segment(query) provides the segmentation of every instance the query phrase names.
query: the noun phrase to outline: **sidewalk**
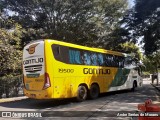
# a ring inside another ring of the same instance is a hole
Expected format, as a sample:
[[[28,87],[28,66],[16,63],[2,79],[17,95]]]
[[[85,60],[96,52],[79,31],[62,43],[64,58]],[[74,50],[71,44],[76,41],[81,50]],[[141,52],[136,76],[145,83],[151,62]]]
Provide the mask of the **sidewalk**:
[[[152,84],[160,93],[160,83],[159,85],[153,84],[151,82],[151,86]]]
[[[20,100],[29,98],[25,96],[21,96],[23,97],[18,97],[8,98],[4,98],[0,99],[0,103],[8,102]]]
[[[143,81],[148,81],[149,82],[150,80],[150,84],[154,87],[159,91],[160,91],[160,82],[157,86],[157,84],[155,80],[154,83],[151,83],[151,79],[149,78],[144,78]]]

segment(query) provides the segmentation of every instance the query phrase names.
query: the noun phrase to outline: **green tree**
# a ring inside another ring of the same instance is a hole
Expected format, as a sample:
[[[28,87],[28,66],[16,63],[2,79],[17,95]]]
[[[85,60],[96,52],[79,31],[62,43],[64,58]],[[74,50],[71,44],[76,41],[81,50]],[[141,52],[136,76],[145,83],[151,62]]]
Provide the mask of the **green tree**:
[[[141,43],[143,43],[146,57],[145,58],[143,61],[146,67],[146,71],[153,74],[154,73],[158,72],[159,61],[159,57],[160,53],[159,54],[160,46],[160,28],[159,30],[160,24],[160,1],[158,0],[135,0],[135,4],[134,8],[131,9],[130,12],[127,13],[122,21],[122,23],[123,23],[127,24],[125,26],[129,32],[130,31],[131,31],[129,35],[126,36],[131,36],[132,41],[134,42],[138,41],[140,37],[142,38]],[[157,83],[158,85],[158,81],[157,79]]]
[[[33,0],[28,0],[24,1],[20,0],[6,0],[2,2],[4,7],[8,10],[15,12],[15,14],[10,17],[20,24],[24,28],[26,29],[27,33],[23,39],[22,38],[23,42],[28,42],[35,39],[49,38],[61,40],[65,41],[84,45],[97,46],[97,43],[101,47],[105,45],[111,43],[107,41],[112,41],[108,36],[114,31],[116,24],[118,24],[119,20],[124,13],[127,7],[127,1],[125,0],[88,0],[83,0],[79,1],[75,0],[39,0],[41,1]]]
[[[14,86],[15,90],[17,86],[19,81],[12,81],[12,79],[11,78],[15,76],[20,75],[22,70],[20,69],[22,68],[21,63],[22,57],[22,53],[21,49],[22,49],[20,45],[21,43],[21,39],[23,31],[22,27],[18,24],[11,20],[7,20],[2,17],[4,16],[1,16],[0,19],[1,26],[0,31],[0,98],[1,98],[3,93],[5,92],[6,93],[6,97],[9,97],[10,91],[12,87],[12,90]],[[16,82],[16,84],[12,85],[13,82]]]
[[[120,26],[122,24],[119,24],[119,26],[117,26],[113,32],[107,37],[111,39],[107,41],[109,42],[108,43],[105,48],[108,49],[114,50],[117,51],[125,52],[129,52],[130,51],[125,51],[124,48],[123,50],[121,46],[127,42],[128,43],[132,43],[134,44],[136,43],[132,41],[132,42],[131,41],[131,37],[128,35],[130,34],[128,30]]]
[[[160,49],[160,40],[159,31],[160,18],[159,20],[160,14],[160,1],[158,0],[135,0],[135,4],[134,8],[131,9],[124,18],[123,21],[123,23],[126,23],[126,26],[129,31],[131,31],[129,36],[132,36],[132,39],[134,42],[139,40],[139,37],[143,38],[141,42],[142,43],[144,43],[144,47],[145,53],[146,55],[150,55]]]
[[[151,55],[146,56],[143,61],[143,62],[146,67],[145,71],[151,73],[151,74],[155,74],[156,73],[157,75],[158,71],[158,67],[160,66],[160,51],[159,51],[157,52],[156,52]],[[158,86],[159,79],[157,79],[157,84]]]
[[[2,22],[6,24],[6,25],[10,25],[11,23],[12,27],[10,29],[2,28],[0,28],[0,55],[1,53],[0,60],[0,67],[1,65],[0,70],[1,76],[6,75],[4,74],[9,74],[13,72],[14,73],[21,69],[21,63],[22,53],[20,43],[21,43],[22,31],[23,31],[21,26],[20,25],[16,23],[15,22],[15,25],[13,21],[4,21]]]
[[[144,70],[152,74],[157,73],[158,69],[157,65],[158,66],[160,66],[160,53],[155,53],[154,55],[150,56],[144,58],[143,62],[146,67],[146,70]]]
[[[118,47],[115,49],[118,51],[130,54],[130,55],[140,61],[141,60],[143,59],[142,55],[142,51],[141,53],[140,49],[135,43],[131,42],[127,42],[123,43],[120,43]]]
[[[99,0],[94,3],[96,3],[95,7],[97,12],[96,17],[95,16],[91,19],[94,19],[96,24],[97,30],[98,28],[98,34],[97,32],[98,39],[92,41],[92,44],[97,47],[97,44],[100,48],[101,47],[108,49],[113,49],[115,45],[116,47],[117,45],[115,42],[120,43],[123,41],[121,39],[117,39],[123,34],[121,34],[122,32],[118,29],[121,29],[120,24],[120,18],[121,20],[123,16],[127,9],[127,5],[128,5],[126,0]],[[116,34],[117,30],[119,34]]]

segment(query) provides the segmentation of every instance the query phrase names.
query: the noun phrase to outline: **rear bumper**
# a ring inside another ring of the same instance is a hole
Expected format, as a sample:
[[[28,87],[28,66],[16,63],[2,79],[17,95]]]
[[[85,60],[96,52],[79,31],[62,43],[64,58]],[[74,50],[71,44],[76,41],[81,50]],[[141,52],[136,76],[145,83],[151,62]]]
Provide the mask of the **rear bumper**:
[[[28,98],[39,99],[51,99],[52,98],[50,94],[49,94],[47,90],[36,90],[38,91],[28,90],[24,89],[24,92],[25,96],[30,97]]]

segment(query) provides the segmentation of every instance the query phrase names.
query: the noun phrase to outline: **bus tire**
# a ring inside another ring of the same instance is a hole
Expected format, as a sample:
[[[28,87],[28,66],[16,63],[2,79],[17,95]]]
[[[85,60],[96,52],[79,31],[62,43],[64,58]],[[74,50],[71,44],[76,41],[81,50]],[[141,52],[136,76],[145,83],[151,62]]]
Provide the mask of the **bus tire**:
[[[135,80],[133,83],[133,88],[132,86],[131,91],[133,91],[134,93],[136,86],[137,88],[137,82]]]
[[[94,99],[98,98],[100,92],[99,87],[97,84],[92,84],[89,91],[89,97],[90,99]]]
[[[86,100],[88,92],[86,87],[84,85],[80,85],[78,88],[77,95],[77,101],[81,102],[85,100]]]

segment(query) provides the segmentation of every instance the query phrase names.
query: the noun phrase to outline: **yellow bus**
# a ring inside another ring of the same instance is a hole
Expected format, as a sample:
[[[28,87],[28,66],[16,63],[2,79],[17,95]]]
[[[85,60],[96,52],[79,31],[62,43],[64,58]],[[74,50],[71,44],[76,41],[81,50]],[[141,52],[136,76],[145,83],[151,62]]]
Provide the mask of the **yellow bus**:
[[[32,42],[28,44],[24,47],[23,54],[23,58],[24,94],[30,98],[41,99],[48,99],[69,98],[76,97],[78,101],[82,101],[89,97],[92,99],[98,98],[99,94],[101,93],[120,90],[127,89],[133,89],[133,90],[137,87],[142,85],[142,80],[140,76],[140,71],[138,65],[130,58],[132,57],[127,57],[124,53],[107,50],[83,46],[64,42],[61,42],[56,40],[44,39],[45,40],[40,40]]]

